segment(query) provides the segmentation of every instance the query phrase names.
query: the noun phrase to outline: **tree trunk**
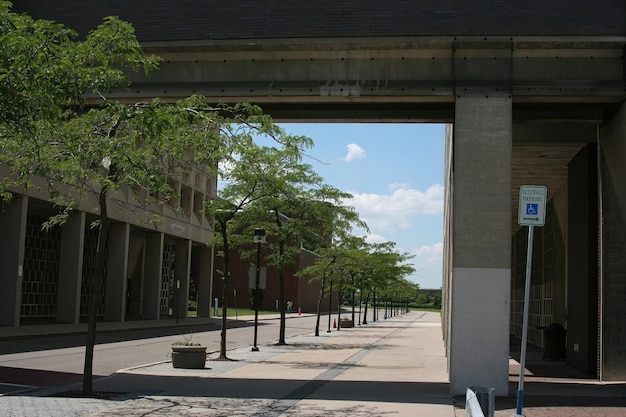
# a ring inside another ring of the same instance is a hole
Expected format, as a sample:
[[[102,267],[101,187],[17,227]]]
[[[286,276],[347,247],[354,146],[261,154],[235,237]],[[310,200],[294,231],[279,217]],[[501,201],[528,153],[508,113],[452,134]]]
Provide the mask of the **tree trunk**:
[[[315,332],[315,336],[319,336],[320,321],[321,315],[321,309],[322,299],[324,294],[325,280],[326,278],[324,274],[321,281],[321,286],[320,293],[318,298],[317,307],[317,314]]]
[[[376,307],[377,309],[376,302],[376,291],[374,290],[373,294],[372,313],[372,322],[375,322],[377,319],[377,314]]]
[[[279,339],[277,345],[286,345],[285,337],[286,327],[285,302],[285,276],[283,264],[282,259],[283,259],[285,242],[283,239],[279,243],[279,257],[280,261],[279,278],[279,302],[280,318],[279,335]]]
[[[389,316],[388,309],[389,302],[388,304],[388,297],[389,296],[385,295],[384,302],[384,317],[386,320]]]
[[[363,293],[364,292],[360,291],[359,302],[359,311],[358,315],[359,319],[358,324],[361,325],[361,316],[362,310],[361,312],[362,306],[362,297]]]
[[[96,251],[96,263],[95,274],[90,297],[89,316],[83,374],[83,394],[90,397],[93,393],[93,362],[96,333],[96,328],[100,297],[100,291],[104,278],[105,249],[108,238],[109,228],[109,222],[106,205],[107,187],[104,185],[99,194],[100,218],[100,222],[98,240]]]
[[[352,286],[351,295],[351,302],[352,306],[351,313],[352,322],[355,323],[356,323],[355,318],[355,298],[354,279],[354,273],[352,276],[351,282]]]
[[[342,302],[343,282],[343,277],[340,282],[340,284],[338,292],[338,311],[337,326],[337,330],[341,330],[341,324],[340,326],[341,320],[341,310]]]
[[[218,360],[229,360],[226,354],[227,346],[226,342],[227,330],[227,317],[229,282],[230,275],[229,268],[229,262],[228,239],[226,225],[226,221],[220,223],[223,241],[224,261],[224,266],[223,289],[221,298],[222,310],[221,330],[220,353]]]
[[[365,306],[363,316],[363,320],[362,324],[367,324],[367,309],[369,301],[370,293],[371,292],[368,292],[365,301]]]

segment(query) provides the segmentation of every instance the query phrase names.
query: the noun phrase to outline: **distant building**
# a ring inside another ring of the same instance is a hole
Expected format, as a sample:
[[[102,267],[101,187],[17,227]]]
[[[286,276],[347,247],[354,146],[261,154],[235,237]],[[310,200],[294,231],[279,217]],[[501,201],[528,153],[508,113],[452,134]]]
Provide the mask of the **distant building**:
[[[311,313],[317,311],[317,303],[321,289],[321,281],[317,280],[312,282],[295,276],[297,270],[313,264],[317,256],[307,251],[303,250],[298,258],[297,267],[288,267],[285,271],[285,308],[288,301],[293,302],[292,314],[299,311]],[[229,302],[229,308],[237,307],[251,309],[253,308],[250,289],[252,284],[250,280],[250,268],[255,269],[255,265],[249,261],[240,259],[239,250],[230,250],[231,272]],[[270,267],[266,269],[266,287],[263,293],[263,298],[259,307],[262,310],[275,310],[277,301],[279,297],[279,273],[276,268]],[[217,257],[215,261],[213,288],[214,297],[220,298],[222,293],[223,281],[220,277],[223,266],[223,258]],[[322,304],[321,311],[328,311],[328,297],[326,296]],[[261,268],[267,268],[264,259],[266,251],[262,249],[261,260]],[[338,302],[336,294],[333,298],[333,311],[337,308]]]

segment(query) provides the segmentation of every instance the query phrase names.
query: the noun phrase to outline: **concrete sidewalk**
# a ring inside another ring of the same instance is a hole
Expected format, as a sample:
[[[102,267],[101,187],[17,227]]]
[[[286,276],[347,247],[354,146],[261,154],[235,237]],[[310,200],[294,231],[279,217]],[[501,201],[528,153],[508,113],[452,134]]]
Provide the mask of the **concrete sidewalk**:
[[[96,389],[104,391],[140,391],[150,394],[91,416],[157,416],[161,415],[194,416],[379,416],[383,415],[449,417],[454,417],[454,406],[449,394],[439,315],[434,313],[411,313],[371,325],[331,332],[290,338],[287,346],[261,346],[260,352],[251,352],[249,347],[230,351],[229,356],[233,361],[225,362],[208,359],[206,370],[181,370],[172,368],[170,363],[157,364],[123,371],[109,378],[96,382]]]
[[[311,334],[289,337],[287,346],[260,344],[260,352],[251,352],[249,346],[228,351],[230,361],[215,361],[217,354],[211,354],[203,370],[173,369],[170,362],[155,363],[118,371],[112,376],[94,380],[94,390],[106,394],[103,398],[72,398],[70,393],[81,389],[81,384],[0,396],[0,415],[13,417],[134,416],[328,416],[388,416],[465,417],[464,397],[450,398],[446,361],[439,313],[414,312],[358,327],[327,333],[324,329],[318,338]],[[603,384],[570,368],[563,362],[546,361],[536,352],[530,352],[527,360],[525,396],[523,413],[528,417],[583,417],[591,416],[626,417],[626,384]],[[509,417],[515,414],[517,378],[519,374],[519,363],[512,357],[510,363],[511,397],[497,397],[495,403],[495,417]],[[128,323],[127,327],[166,324],[162,323]],[[73,329],[61,329],[69,334]]]
[[[24,396],[0,397],[0,409],[12,410],[15,417],[39,415],[53,416],[57,409],[65,416],[230,416],[402,416],[454,417],[455,411],[449,391],[439,313],[414,312],[364,326],[321,333],[319,337],[308,335],[289,338],[286,346],[260,345],[260,352],[251,352],[249,347],[229,351],[230,361],[214,361],[216,354],[211,354],[204,370],[173,369],[170,362],[152,364],[120,371],[113,375],[94,382],[94,389],[101,392],[118,392],[124,395],[99,400],[62,397]],[[20,405],[8,403],[19,399]],[[78,386],[64,388],[79,390]]]

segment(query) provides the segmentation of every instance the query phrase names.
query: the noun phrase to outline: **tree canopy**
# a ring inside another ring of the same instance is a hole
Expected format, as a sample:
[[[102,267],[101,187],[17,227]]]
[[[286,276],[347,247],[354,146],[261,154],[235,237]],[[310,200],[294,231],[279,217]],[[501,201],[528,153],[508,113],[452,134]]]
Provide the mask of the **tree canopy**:
[[[78,141],[86,141],[95,134],[93,125],[76,121],[82,119],[86,94],[102,97],[113,88],[124,88],[130,85],[125,70],[142,70],[147,72],[156,69],[159,61],[157,57],[143,55],[131,25],[113,17],[108,18],[82,41],[77,40],[75,32],[59,24],[43,20],[34,20],[27,16],[11,12],[9,2],[0,1],[0,167],[5,171],[0,178],[0,192],[5,199],[10,198],[8,188],[16,186],[29,188],[35,186],[37,178],[48,178],[48,186],[54,191],[58,185],[49,174],[60,172],[64,183],[78,178],[76,168],[67,163],[67,158],[73,158],[77,155],[71,152]],[[93,155],[96,147],[91,146],[82,154],[101,158],[95,166],[101,166],[102,155]],[[98,144],[104,152],[108,151],[107,144]]]

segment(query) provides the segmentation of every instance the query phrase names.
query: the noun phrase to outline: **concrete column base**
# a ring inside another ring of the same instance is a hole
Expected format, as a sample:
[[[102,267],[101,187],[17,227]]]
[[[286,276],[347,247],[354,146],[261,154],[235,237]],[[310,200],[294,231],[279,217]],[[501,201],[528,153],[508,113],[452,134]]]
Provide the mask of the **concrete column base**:
[[[468,387],[485,387],[494,388],[495,396],[507,396],[509,392],[509,312],[510,306],[508,297],[510,285],[510,269],[466,268],[453,268],[452,297],[451,348],[449,353],[450,369],[450,387],[452,395],[463,395]]]

